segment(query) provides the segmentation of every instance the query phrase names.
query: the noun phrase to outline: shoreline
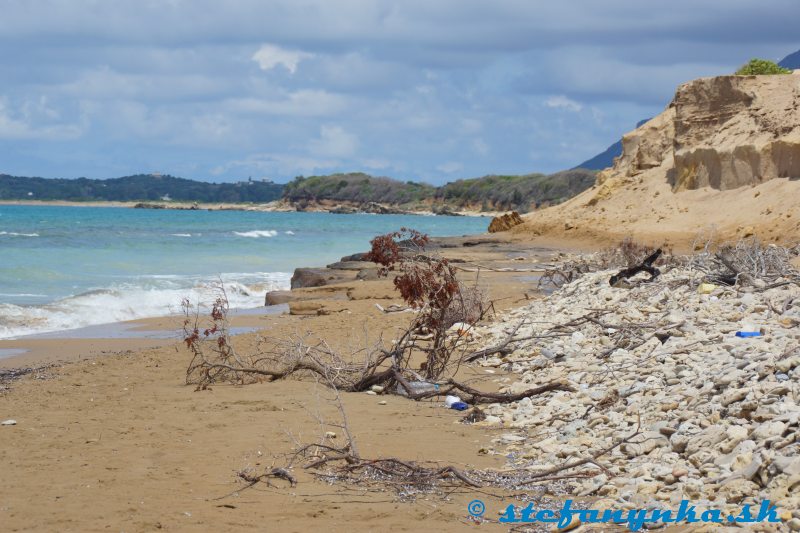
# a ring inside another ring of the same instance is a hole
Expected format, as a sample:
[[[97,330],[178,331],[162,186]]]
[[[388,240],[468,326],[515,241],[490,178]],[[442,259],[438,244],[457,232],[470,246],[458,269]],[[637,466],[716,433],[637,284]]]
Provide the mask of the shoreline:
[[[74,361],[82,348],[101,353],[125,348],[128,342],[136,349],[163,346],[175,341],[183,316],[178,313],[82,326],[69,329],[38,332],[0,340],[0,368],[13,368],[20,365],[27,366],[41,362],[52,363],[59,361],[51,352],[63,342],[66,347],[63,353],[66,361]],[[319,286],[279,289],[265,292],[265,306],[230,308],[231,324],[234,330],[244,332],[257,329],[264,318],[285,312],[304,316],[313,315],[326,306],[323,302],[339,300],[344,297],[356,299],[371,299],[372,287],[378,286],[378,299],[393,298],[391,286],[376,280],[377,264],[349,261],[350,254],[327,266],[311,267],[296,267],[294,272],[307,271],[317,278],[321,275],[328,278]],[[445,252],[459,261],[463,255],[453,251],[463,247],[467,256],[497,259],[497,252],[489,249],[494,241],[515,250],[520,246],[498,234],[480,234],[464,237],[432,237],[431,249]],[[275,295],[276,301],[270,305],[266,304],[271,294]],[[540,252],[549,248],[537,248]]]
[[[342,405],[362,457],[380,457],[534,475],[578,461],[577,469],[542,485],[540,508],[558,509],[568,497],[597,509],[674,508],[679,498],[728,512],[761,497],[775,501],[781,521],[791,521],[800,499],[791,493],[800,478],[771,471],[793,472],[798,460],[795,436],[800,410],[793,384],[800,370],[800,352],[789,350],[797,340],[798,306],[785,307],[780,321],[771,315],[769,302],[795,301],[798,287],[764,280],[751,286],[698,288],[704,274],[678,261],[652,283],[633,282],[629,287],[610,287],[609,275],[618,271],[602,258],[603,269],[588,272],[552,295],[538,290],[536,272],[552,264],[592,258],[519,240],[508,234],[437,238],[432,248],[460,267],[465,282],[475,278],[496,306],[494,314],[474,327],[474,349],[493,349],[477,362],[460,366],[456,378],[480,390],[514,394],[546,384],[565,383],[565,388],[509,403],[481,405],[485,419],[468,425],[439,399],[414,401],[393,394],[342,393]],[[443,498],[429,494],[407,502],[391,493],[326,483],[295,465],[296,487],[274,480],[273,486],[245,490],[236,473],[269,471],[300,444],[328,435],[332,446],[344,443],[334,396],[310,379],[288,379],[240,385],[218,383],[204,391],[183,384],[189,354],[180,339],[137,348],[129,339],[112,348],[100,340],[92,348],[50,338],[42,349],[74,356],[62,363],[1,384],[0,419],[15,419],[16,425],[1,428],[0,460],[9,467],[0,481],[0,518],[9,528],[54,530],[75,529],[262,531],[265,523],[288,523],[302,531],[345,522],[348,530],[407,529],[410,520],[426,520],[426,528],[457,532],[471,526],[466,504],[479,497],[493,513],[516,500],[522,489],[460,489]],[[409,314],[381,310],[402,302],[389,279],[360,275],[367,267],[351,259],[321,270],[326,284],[289,290],[288,314],[245,313],[232,319],[232,326],[252,325],[259,330],[232,337],[239,353],[256,353],[264,339],[279,341],[302,338],[310,345],[321,343],[338,353],[353,354],[381,339],[388,344],[408,326]],[[741,339],[732,334],[746,321],[761,325],[763,339]],[[177,326],[176,317],[151,320],[144,328],[167,330]],[[761,486],[742,476],[752,468],[765,474]],[[516,334],[520,342],[505,352],[495,347]]]
[[[422,216],[464,216],[488,218],[502,215],[506,211],[485,211],[448,209],[448,213],[438,213],[429,209],[407,210],[390,206],[383,206],[388,212],[358,211],[355,206],[353,211],[342,210],[342,204],[336,204],[328,207],[318,206],[302,209],[282,201],[276,201],[260,204],[218,203],[139,201],[85,201],[87,202],[56,200],[0,200],[0,206],[44,206],[77,207],[128,208],[178,210],[216,211],[288,212],[318,212],[336,214],[400,214]]]
[[[451,495],[447,501],[436,500],[433,507],[399,502],[390,494],[371,492],[356,497],[344,487],[322,483],[297,468],[298,487],[243,490],[234,473],[247,468],[257,471],[274,463],[295,446],[296,439],[313,440],[326,431],[341,433],[341,429],[317,422],[315,416],[334,421],[338,415],[325,390],[306,380],[285,380],[241,386],[221,384],[202,392],[182,383],[190,356],[179,338],[148,347],[125,339],[114,345],[108,341],[44,339],[34,348],[55,357],[49,360],[29,357],[24,364],[35,367],[60,359],[60,364],[4,384],[0,420],[15,419],[16,425],[1,428],[0,460],[6,467],[0,482],[0,519],[9,529],[76,530],[118,529],[145,531],[156,529],[234,531],[263,531],[264,524],[290,522],[299,530],[311,530],[323,523],[345,523],[358,530],[403,528],[424,517],[429,527],[446,532],[463,530],[466,504],[475,497],[468,491]],[[427,459],[464,468],[502,468],[506,457],[481,452],[491,445],[492,431],[459,423],[463,414],[445,408],[440,401],[411,401],[402,397],[349,393],[342,396],[351,427],[365,456],[393,456],[414,460]],[[304,298],[281,315],[247,314],[231,319],[234,326],[253,324],[260,331],[234,336],[237,350],[255,351],[260,336],[282,339],[300,335],[349,353],[359,346],[372,345],[380,336],[388,343],[409,321],[408,313],[383,313],[376,307],[402,303],[389,280],[355,280],[294,290]],[[552,251],[532,250],[501,239],[480,238],[450,238],[440,249],[449,257],[503,268],[520,267],[522,254],[527,261],[548,261]],[[536,295],[528,272],[482,272],[480,282],[497,302],[497,311],[519,305]],[[506,374],[464,368],[466,379],[488,389]],[[155,320],[142,327],[168,329],[177,325],[174,317]],[[489,496],[486,503],[497,507],[501,500]]]

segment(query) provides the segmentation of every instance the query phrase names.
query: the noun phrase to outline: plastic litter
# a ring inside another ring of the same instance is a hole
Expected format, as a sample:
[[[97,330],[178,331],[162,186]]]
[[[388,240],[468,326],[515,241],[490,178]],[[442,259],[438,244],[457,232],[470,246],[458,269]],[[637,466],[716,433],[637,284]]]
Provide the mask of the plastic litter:
[[[746,338],[751,337],[758,337],[762,335],[762,334],[753,324],[745,323],[740,331],[737,331],[735,335],[738,337]]]
[[[464,402],[457,396],[448,395],[445,399],[445,404],[448,408],[456,410],[461,411],[468,409],[469,405]]]
[[[451,395],[447,395],[445,398],[445,404],[449,409],[454,404],[461,401],[461,399],[457,396]]]
[[[412,394],[418,394],[422,393],[435,392],[439,391],[439,385],[435,383],[431,383],[424,381],[413,381],[408,383]],[[408,395],[405,388],[401,385],[398,384],[397,388],[397,392],[401,395],[406,396]]]
[[[7,419],[9,420],[6,420],[1,423],[0,424],[4,426],[16,425],[17,424],[16,420],[11,419]]]
[[[755,331],[736,331],[735,336],[743,338],[756,337],[762,336],[761,332]]]

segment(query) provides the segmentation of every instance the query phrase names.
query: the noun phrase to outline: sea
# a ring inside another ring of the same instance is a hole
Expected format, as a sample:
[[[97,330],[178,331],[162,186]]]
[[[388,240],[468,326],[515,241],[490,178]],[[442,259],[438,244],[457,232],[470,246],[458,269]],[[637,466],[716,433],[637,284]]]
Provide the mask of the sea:
[[[291,275],[296,267],[326,265],[352,253],[367,251],[372,238],[407,226],[433,236],[467,235],[485,232],[488,218],[410,215],[338,214],[325,213],[138,209],[107,207],[0,205],[0,338],[11,338],[177,313],[184,298],[197,305],[211,300],[219,283],[224,285],[232,309],[253,309],[264,305],[265,292],[289,288]]]

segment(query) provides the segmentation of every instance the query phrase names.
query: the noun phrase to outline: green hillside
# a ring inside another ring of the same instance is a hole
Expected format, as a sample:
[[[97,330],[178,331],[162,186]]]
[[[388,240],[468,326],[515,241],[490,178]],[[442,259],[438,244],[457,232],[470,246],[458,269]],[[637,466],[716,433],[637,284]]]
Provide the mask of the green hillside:
[[[283,185],[277,184],[267,181],[252,181],[233,183],[208,183],[165,175],[137,175],[103,180],[82,178],[76,179],[49,179],[33,177],[18,177],[0,174],[0,200],[53,200],[76,201],[156,201],[166,198],[174,201],[220,203],[263,203],[280,199],[283,192]]]
[[[440,187],[411,181],[403,182],[385,177],[375,177],[362,173],[337,174],[325,176],[299,177],[286,185],[283,196],[285,200],[301,206],[320,201],[363,203],[371,202],[412,207],[424,205],[441,204],[457,208],[480,208],[484,210],[506,210],[513,209],[525,211],[544,205],[559,203],[594,185],[595,172],[587,169],[576,169],[548,175],[540,174],[498,176],[492,175],[479,178],[457,180]]]

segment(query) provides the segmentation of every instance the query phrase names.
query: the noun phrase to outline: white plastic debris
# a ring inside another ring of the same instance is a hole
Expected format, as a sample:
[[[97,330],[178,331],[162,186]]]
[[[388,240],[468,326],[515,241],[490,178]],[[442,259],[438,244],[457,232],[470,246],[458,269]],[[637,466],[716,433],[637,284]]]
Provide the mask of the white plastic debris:
[[[16,425],[17,423],[17,421],[13,419],[10,419],[3,421],[0,425],[7,426]]]
[[[453,404],[458,403],[456,402],[461,402],[461,399],[457,396],[451,395],[447,395],[445,399],[445,405],[449,408],[451,408]]]

